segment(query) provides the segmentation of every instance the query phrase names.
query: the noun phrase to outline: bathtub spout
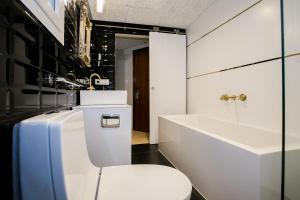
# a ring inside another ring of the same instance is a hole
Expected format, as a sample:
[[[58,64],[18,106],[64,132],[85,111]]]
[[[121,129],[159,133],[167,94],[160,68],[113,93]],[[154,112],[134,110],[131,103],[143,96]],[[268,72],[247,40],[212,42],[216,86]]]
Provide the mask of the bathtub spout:
[[[221,96],[220,99],[220,100],[225,101],[229,101],[227,100],[231,99],[235,101],[237,98],[237,96],[235,95],[230,96],[227,94],[225,94]]]

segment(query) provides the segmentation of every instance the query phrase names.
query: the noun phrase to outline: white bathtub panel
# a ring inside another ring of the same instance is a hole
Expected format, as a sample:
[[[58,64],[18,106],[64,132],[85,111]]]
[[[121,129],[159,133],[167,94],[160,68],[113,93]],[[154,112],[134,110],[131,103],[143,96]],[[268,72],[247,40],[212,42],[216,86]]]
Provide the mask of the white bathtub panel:
[[[274,132],[249,126],[246,126],[219,120],[207,118],[206,116],[198,115],[167,115],[161,116],[171,121],[187,127],[193,129],[198,130],[204,133],[209,136],[217,139],[222,140],[236,146],[247,150],[260,155],[277,151],[281,151],[282,137],[281,132]],[[288,137],[287,140],[292,140],[293,142],[291,148],[295,147],[298,144],[300,144],[300,139],[295,139],[291,137]]]
[[[192,183],[195,183],[195,187],[208,199],[223,200],[241,199],[246,200],[253,200],[258,199],[259,189],[257,186],[259,181],[258,172],[258,162],[256,156],[246,151],[238,149],[233,146],[217,140],[200,134],[197,139],[192,135],[194,131],[189,129],[184,133],[186,134],[182,139],[181,143],[182,155],[182,161],[179,165],[181,169],[191,177]],[[201,145],[201,150],[196,148]]]
[[[177,162],[176,167],[179,169],[177,165],[180,161],[180,157],[182,156],[182,152],[180,146],[181,146],[180,141],[181,143],[182,134],[180,134],[180,133],[185,131],[183,127],[179,125],[175,125],[170,123],[166,123],[165,120],[160,117],[159,116],[158,122],[159,120],[159,136],[158,134],[159,149],[164,151],[163,152],[164,154],[168,154],[168,152],[174,152],[170,155],[166,155],[169,161],[171,161],[174,166]],[[169,131],[175,134],[167,134],[168,130]]]
[[[207,10],[203,12],[195,22],[187,28],[187,42],[189,46],[192,42],[193,42],[209,32],[220,25],[236,15],[241,12],[255,3],[259,1],[259,0],[224,0],[220,1],[214,1],[214,2]]]
[[[280,42],[280,12],[279,1],[275,0],[265,0],[260,3],[229,22],[187,48],[188,72],[188,77],[195,76],[224,69],[238,66],[269,59],[280,56],[281,51]]]
[[[286,160],[285,164],[286,170],[285,176],[286,174],[285,185],[286,192],[285,194],[287,198],[285,199],[291,199],[291,200],[295,199],[300,199],[300,193],[299,189],[300,181],[300,170],[299,172],[300,166],[300,150],[294,150],[292,151],[287,151],[285,155],[286,155]]]
[[[159,149],[174,165],[188,176],[198,191],[208,199],[219,200],[280,200],[280,175],[281,154],[280,150],[272,153],[258,154],[244,149],[238,146],[234,145],[229,141],[214,138],[194,127],[191,129],[184,125],[184,120],[180,119],[177,121],[171,121],[166,117],[159,118]],[[219,126],[219,121],[215,120],[215,126]],[[199,118],[199,120],[204,120],[204,118]]]
[[[188,79],[187,86],[188,114],[201,114],[205,116],[232,122],[239,124],[244,124],[256,127],[270,129],[277,131],[281,129],[281,60],[276,60],[274,61],[246,67],[213,74],[202,76],[196,78]],[[248,98],[246,102],[234,101],[230,100],[227,102],[220,101],[221,94],[238,95],[242,93],[247,94]]]
[[[281,190],[281,157],[282,159],[281,151],[276,152],[263,155],[260,156],[260,178],[261,194],[260,196],[261,200],[280,200]]]
[[[240,150],[235,147],[206,136],[202,134],[173,123],[163,122],[165,120],[160,118],[159,149],[175,166],[186,174],[190,178],[192,183],[199,191],[202,195],[208,199],[219,200],[237,200],[242,198],[244,200],[254,200],[259,199],[259,179],[258,175],[259,161],[256,156],[244,150]]]

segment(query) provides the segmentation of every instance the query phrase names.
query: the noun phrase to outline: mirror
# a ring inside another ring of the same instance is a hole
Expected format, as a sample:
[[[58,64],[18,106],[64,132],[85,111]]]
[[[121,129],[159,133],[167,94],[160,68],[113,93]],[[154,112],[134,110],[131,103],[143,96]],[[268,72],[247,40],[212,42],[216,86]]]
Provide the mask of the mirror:
[[[88,16],[88,5],[87,0],[80,0],[79,3],[80,10],[79,33],[79,57],[86,67],[90,67],[90,42],[92,26],[92,24]]]

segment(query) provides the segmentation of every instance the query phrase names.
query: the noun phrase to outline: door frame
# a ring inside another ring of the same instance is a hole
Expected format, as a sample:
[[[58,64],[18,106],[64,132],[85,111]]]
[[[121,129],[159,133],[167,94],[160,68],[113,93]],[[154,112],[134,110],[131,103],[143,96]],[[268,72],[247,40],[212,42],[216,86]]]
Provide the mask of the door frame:
[[[130,39],[135,39],[148,40],[148,45],[147,47],[143,47],[135,49],[134,50],[142,49],[145,48],[149,48],[149,86],[150,84],[150,39],[149,35],[141,35],[121,33],[115,33],[115,52],[117,51],[116,46],[117,38]],[[149,130],[150,128],[150,103],[151,105],[150,98],[150,86],[149,89]],[[132,116],[132,122],[131,126],[133,131],[133,113]],[[134,94],[132,91],[132,104],[133,102]],[[115,63],[117,63],[117,58],[115,55]],[[133,64],[133,54],[132,56],[132,66]],[[149,141],[150,139],[150,129],[149,131]],[[132,77],[133,77],[133,69],[132,71]],[[132,78],[132,82],[133,82],[133,78]],[[133,83],[131,84],[133,85]]]
[[[145,35],[123,34],[117,34],[116,32],[115,36],[119,38],[125,37],[126,38],[133,38],[131,39],[137,38],[141,39],[142,38],[146,39],[146,37],[149,41],[149,99],[149,108],[150,106],[149,113],[150,117],[149,119],[150,129],[149,134],[150,144],[157,144],[158,142],[158,134],[156,128],[155,128],[158,123],[157,124],[158,119],[153,117],[157,116],[157,111],[155,111],[155,103],[152,89],[150,88],[155,88],[151,79],[151,71],[155,70],[156,69],[151,67],[151,65],[156,65],[155,60],[151,60],[157,52],[152,52],[151,54],[151,48],[152,44],[150,35],[153,38],[154,35],[159,34],[166,35],[164,34],[174,35],[171,37],[175,37],[175,35],[181,37],[185,37],[184,40],[184,53],[180,54],[186,56],[186,35],[184,34],[175,34],[167,33],[155,32],[149,31],[149,35]],[[187,100],[186,75],[187,59],[185,56],[185,62],[181,65],[185,66],[184,71],[185,72],[181,74],[184,76],[184,82],[180,85],[182,86],[183,84],[183,88],[181,92],[180,90],[180,97],[184,96],[184,99],[180,100],[178,108],[174,109],[172,109],[172,112],[167,112],[165,113],[172,114],[177,114],[181,113],[182,114],[186,114],[187,110]],[[179,94],[175,94],[176,97]],[[162,59],[165,60],[165,58]],[[177,65],[177,63],[174,64]]]

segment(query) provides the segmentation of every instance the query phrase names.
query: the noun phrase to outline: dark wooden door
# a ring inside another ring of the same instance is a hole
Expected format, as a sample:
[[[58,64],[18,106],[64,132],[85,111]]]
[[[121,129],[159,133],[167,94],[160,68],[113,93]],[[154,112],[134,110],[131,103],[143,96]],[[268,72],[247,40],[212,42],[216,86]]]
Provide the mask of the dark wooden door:
[[[145,48],[133,51],[133,129],[137,131],[149,132],[149,48]]]

